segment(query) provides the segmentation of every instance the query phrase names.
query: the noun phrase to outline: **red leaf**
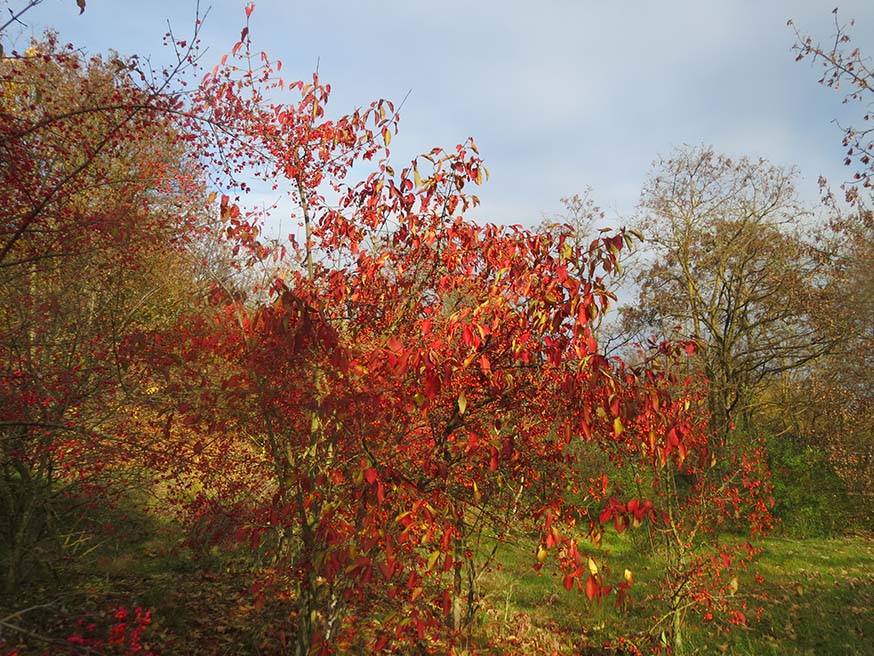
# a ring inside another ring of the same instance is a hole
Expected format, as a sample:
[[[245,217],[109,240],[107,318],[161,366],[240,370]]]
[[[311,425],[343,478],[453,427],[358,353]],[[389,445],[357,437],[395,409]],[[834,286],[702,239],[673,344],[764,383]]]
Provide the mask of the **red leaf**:
[[[585,589],[585,593],[587,597],[590,601],[594,599],[599,593],[599,587],[597,582],[594,576],[590,575],[586,582]]]
[[[555,545],[555,539],[552,531],[548,531],[546,535],[545,542],[545,543],[547,547],[551,547]]]
[[[565,589],[569,591],[573,588],[574,584],[575,576],[574,574],[569,574],[564,577],[563,581],[563,585]]]
[[[473,335],[469,324],[465,324],[463,327],[463,332],[462,337],[463,341],[466,346],[470,346],[473,340]]]
[[[376,481],[378,476],[376,468],[371,467],[366,469],[364,473],[364,477],[368,484],[373,485]]]

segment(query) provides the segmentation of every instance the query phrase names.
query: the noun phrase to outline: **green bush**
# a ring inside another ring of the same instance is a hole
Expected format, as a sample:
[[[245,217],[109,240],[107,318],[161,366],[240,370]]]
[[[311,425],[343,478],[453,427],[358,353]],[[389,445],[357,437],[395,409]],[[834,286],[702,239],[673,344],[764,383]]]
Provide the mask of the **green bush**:
[[[846,487],[829,462],[825,453],[814,446],[792,438],[771,436],[766,440],[775,498],[774,515],[782,521],[782,530],[795,537],[824,537],[839,534],[847,529],[851,520],[850,503]]]

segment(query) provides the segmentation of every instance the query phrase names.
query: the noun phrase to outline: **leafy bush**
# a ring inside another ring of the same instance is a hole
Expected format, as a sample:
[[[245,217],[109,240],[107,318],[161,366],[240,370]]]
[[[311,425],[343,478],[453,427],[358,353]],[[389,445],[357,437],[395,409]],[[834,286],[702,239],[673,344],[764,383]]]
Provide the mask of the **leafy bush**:
[[[775,498],[774,515],[781,519],[784,532],[796,537],[823,537],[837,534],[846,530],[851,523],[850,503],[846,487],[829,462],[826,453],[812,445],[793,438],[769,436],[767,447]]]

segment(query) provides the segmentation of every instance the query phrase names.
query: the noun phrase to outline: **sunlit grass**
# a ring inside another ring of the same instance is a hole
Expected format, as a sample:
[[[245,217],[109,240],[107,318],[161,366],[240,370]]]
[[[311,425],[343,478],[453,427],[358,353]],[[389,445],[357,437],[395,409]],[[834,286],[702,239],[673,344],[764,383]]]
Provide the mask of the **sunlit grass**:
[[[773,538],[763,543],[763,551],[740,581],[741,593],[752,610],[760,606],[765,609],[759,622],[753,618],[747,626],[727,629],[717,623],[704,622],[692,613],[687,617],[689,654],[772,654],[789,655],[874,654],[874,540],[857,537],[844,538],[789,540]],[[557,576],[533,571],[535,544],[511,546],[500,551],[501,568],[490,573],[483,585],[495,633],[512,631],[521,626],[530,637],[542,632],[558,632],[567,653],[582,647],[595,648],[620,636],[645,633],[655,622],[644,600],[655,589],[660,565],[658,559],[624,537],[604,546],[614,571],[630,568],[635,574],[637,604],[617,610],[611,601],[594,605],[576,591],[566,592]],[[755,582],[756,574],[762,577],[762,583]]]

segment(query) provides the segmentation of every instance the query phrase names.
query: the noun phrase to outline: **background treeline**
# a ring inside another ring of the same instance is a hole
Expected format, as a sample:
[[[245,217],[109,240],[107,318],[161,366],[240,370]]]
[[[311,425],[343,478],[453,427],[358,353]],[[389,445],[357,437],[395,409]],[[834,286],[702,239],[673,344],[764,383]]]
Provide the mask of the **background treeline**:
[[[635,225],[647,241],[627,267],[638,291],[636,301],[623,309],[613,342],[642,342],[650,336],[693,335],[701,346],[691,364],[708,379],[711,430],[728,441],[759,439],[765,445],[775,488],[775,514],[782,519],[781,529],[795,535],[824,535],[868,528],[871,522],[872,406],[872,323],[874,312],[869,262],[874,244],[871,210],[860,199],[856,185],[847,188],[850,203],[838,205],[830,195],[821,206],[805,205],[798,198],[795,173],[762,160],[734,159],[706,148],[684,148],[657,162],[642,195],[641,207]]]

